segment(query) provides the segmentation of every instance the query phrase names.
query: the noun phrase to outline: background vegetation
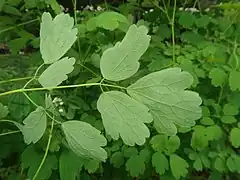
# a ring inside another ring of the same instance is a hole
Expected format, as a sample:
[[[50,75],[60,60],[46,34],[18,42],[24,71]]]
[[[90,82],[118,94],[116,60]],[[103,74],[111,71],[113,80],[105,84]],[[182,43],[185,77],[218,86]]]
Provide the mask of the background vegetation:
[[[90,2],[62,1],[50,0],[0,0],[0,7],[0,170],[0,180],[37,179],[41,180],[110,179],[157,179],[222,180],[235,180],[240,179],[240,84],[240,3],[232,1],[223,2],[202,0],[160,0],[131,0],[124,2],[98,2],[92,6]],[[22,123],[36,107],[32,101],[38,105],[45,105],[45,91],[34,91],[28,93],[29,99],[22,93],[3,94],[16,89],[20,89],[31,79],[33,80],[27,88],[38,87],[37,77],[32,78],[36,70],[42,63],[39,34],[42,14],[48,11],[54,17],[62,12],[69,13],[74,19],[75,23],[74,27],[78,28],[77,40],[65,55],[76,58],[74,70],[61,85],[67,85],[89,83],[97,83],[101,81],[100,60],[103,52],[117,42],[122,40],[126,32],[121,29],[118,16],[108,15],[97,19],[97,23],[91,23],[91,19],[107,11],[115,11],[125,16],[129,22],[148,27],[151,40],[149,47],[140,60],[141,66],[138,72],[126,80],[118,82],[118,86],[128,86],[147,74],[172,67],[179,67],[193,76],[194,80],[190,90],[197,91],[202,99],[202,117],[196,121],[196,126],[185,128],[178,128],[178,133],[174,137],[159,133],[152,125],[148,125],[151,135],[142,146],[128,146],[120,139],[114,140],[105,132],[100,113],[95,105],[102,90],[97,87],[70,88],[50,91],[53,103],[59,114],[57,121],[77,120],[89,123],[104,134],[108,142],[104,148],[108,154],[108,158],[105,163],[95,160],[83,160],[70,151],[63,134],[59,127],[52,130],[49,123],[47,129],[41,139],[36,143],[26,144],[21,133],[12,122]],[[48,146],[47,156],[43,159],[46,150]],[[49,136],[51,136],[51,142],[48,148]]]

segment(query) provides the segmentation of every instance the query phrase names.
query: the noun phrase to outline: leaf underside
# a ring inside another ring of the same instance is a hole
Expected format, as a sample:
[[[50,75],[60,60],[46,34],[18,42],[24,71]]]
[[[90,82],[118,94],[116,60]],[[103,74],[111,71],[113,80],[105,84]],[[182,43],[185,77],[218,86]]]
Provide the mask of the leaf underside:
[[[38,79],[39,83],[44,87],[55,87],[62,83],[63,81],[67,80],[68,77],[67,74],[71,73],[74,69],[73,65],[75,64],[75,60],[74,58],[70,58],[66,57],[62,59],[49,66],[40,76]]]
[[[131,25],[126,34],[124,38],[121,42],[117,42],[114,47],[108,49],[104,51],[100,61],[100,66],[101,72],[104,78],[110,80],[114,81],[118,81],[126,79],[130,77],[135,74],[138,70],[140,65],[138,61],[143,54],[147,49],[149,45],[151,37],[148,34],[147,36],[148,30],[145,26],[141,26],[137,27],[136,25]]]
[[[97,103],[97,107],[102,116],[103,124],[107,133],[114,139],[117,140],[120,135],[125,144],[132,146],[135,144],[142,145],[145,143],[145,138],[149,138],[150,134],[148,127],[143,123],[148,123],[152,122],[152,116],[148,112],[148,108],[144,105],[131,98],[127,95],[121,92],[117,91],[108,91],[110,92],[105,92],[101,94],[99,98]]]
[[[177,129],[176,125],[182,127],[190,127],[195,125],[195,121],[201,117],[201,110],[200,105],[202,101],[198,94],[194,92],[185,89],[189,87],[193,82],[193,78],[189,73],[185,72],[181,72],[181,68],[171,68],[156,72],[155,72],[145,76],[127,88],[127,91],[131,97],[146,105],[149,108],[154,120],[154,125],[156,129],[159,133],[163,133],[170,136],[177,134]]]
[[[50,14],[45,12],[42,16],[42,20],[40,30],[40,51],[45,64],[51,64],[59,60],[70,48],[76,40],[77,38],[77,28],[73,29],[74,23],[74,19],[67,14],[62,13],[58,15],[53,19],[52,18]]]
[[[69,121],[62,123],[62,128],[69,146],[74,153],[83,158],[87,158],[94,159],[102,161],[104,161],[107,159],[107,155],[106,151],[102,148],[101,147],[106,145],[107,141],[104,136],[101,135],[99,130],[96,129],[89,124],[85,122],[78,121],[72,120],[73,121]]]

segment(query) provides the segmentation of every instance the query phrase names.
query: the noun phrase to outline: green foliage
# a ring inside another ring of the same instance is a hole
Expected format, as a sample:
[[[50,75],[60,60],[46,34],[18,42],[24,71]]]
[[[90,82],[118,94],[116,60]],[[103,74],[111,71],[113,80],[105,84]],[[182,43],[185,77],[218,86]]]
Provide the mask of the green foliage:
[[[16,124],[22,132],[24,137],[24,140],[26,144],[35,143],[39,141],[43,135],[46,129],[47,123],[47,117],[45,111],[46,110],[42,107],[40,106],[34,111],[33,111],[25,118],[23,122],[24,123],[23,127],[21,124]]]
[[[154,120],[154,125],[159,133],[163,133],[170,136],[177,134],[177,129],[176,125],[184,127],[190,127],[195,124],[195,120],[201,118],[201,109],[199,106],[201,103],[201,98],[197,95],[199,94],[189,91],[184,90],[192,84],[193,80],[192,76],[186,72],[181,72],[181,68],[171,68],[161,71],[152,73],[142,78],[135,83],[128,87],[127,91],[133,98],[142,102],[149,107],[150,111],[153,116]],[[171,89],[171,91],[168,90]]]
[[[106,139],[101,134],[100,136],[100,132],[89,124],[84,122],[77,121],[71,120],[73,121],[69,121],[62,123],[62,128],[66,137],[69,146],[76,154],[85,158],[93,158],[97,160],[100,160],[105,161],[107,157],[107,154],[105,150],[101,148],[101,146],[105,146],[107,143]]]
[[[148,112],[148,108],[139,102],[132,99],[128,96],[118,91],[111,91],[102,93],[98,100],[97,105],[98,109],[102,116],[103,124],[107,132],[113,139],[117,140],[120,135],[124,143],[131,146],[135,144],[142,145],[145,143],[145,138],[148,138],[150,135],[149,129],[145,125],[144,123],[150,123],[152,120],[152,116]]]
[[[75,59],[73,58],[68,58],[66,57],[56,62],[51,65],[42,73],[38,79],[39,83],[44,87],[53,87],[57,86],[67,79],[67,74],[71,73],[74,69],[73,65],[75,64]],[[52,78],[49,78],[50,77]]]
[[[110,80],[114,81],[118,81],[126,79],[130,77],[135,74],[138,70],[140,65],[138,61],[143,54],[147,49],[149,45],[150,40],[150,36],[146,34],[148,33],[147,27],[143,26],[138,27],[135,25],[131,25],[133,26],[130,26],[124,38],[121,42],[117,42],[114,47],[107,49],[103,54],[100,61],[100,66],[101,72],[104,78]]]
[[[240,125],[239,120],[240,96],[239,89],[240,27],[238,3],[227,3],[210,7],[209,11],[205,11],[202,2],[178,1],[176,7],[173,2],[144,0],[141,5],[136,1],[130,1],[117,7],[105,4],[105,10],[98,7],[95,11],[83,9],[78,11],[73,7],[74,11],[67,14],[55,0],[5,0],[0,2],[0,53],[0,80],[0,179],[13,180],[17,179],[46,180],[111,179],[160,179],[173,180],[184,179],[188,180],[207,179],[239,179],[240,169],[239,147]],[[178,5],[186,7],[193,5],[201,8],[199,12],[193,9],[180,10]],[[144,13],[142,7],[152,9]]]
[[[45,64],[51,64],[57,61],[66,53],[76,40],[77,38],[77,30],[76,28],[72,29],[74,24],[74,20],[68,15],[62,13],[57,16],[53,19],[52,18],[50,14],[51,13],[43,13],[42,18],[40,33],[40,51]]]

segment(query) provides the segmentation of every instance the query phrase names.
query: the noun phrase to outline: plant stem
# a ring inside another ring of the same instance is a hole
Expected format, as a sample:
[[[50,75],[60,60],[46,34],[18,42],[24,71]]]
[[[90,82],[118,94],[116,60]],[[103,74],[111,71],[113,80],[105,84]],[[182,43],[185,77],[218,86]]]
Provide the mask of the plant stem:
[[[53,129],[54,125],[54,121],[52,119],[51,127],[50,131],[47,145],[44,156],[35,174],[33,178],[33,180],[35,180],[37,177],[45,161],[47,157],[48,152],[50,147],[52,136]]]
[[[78,23],[77,20],[77,0],[73,0],[72,2],[73,2],[74,15],[74,19],[75,25],[76,27]],[[79,38],[77,35],[77,42],[78,48],[79,58],[81,58],[81,47]]]
[[[44,63],[40,65],[37,69],[33,77],[24,85],[23,89],[25,89],[28,85],[29,84],[34,80],[35,80],[39,71],[44,65]]]
[[[172,38],[172,52],[173,50],[172,54],[173,58],[172,56],[173,65],[175,65],[176,61],[175,52],[175,22],[176,8],[176,1],[178,0],[174,0],[174,6],[173,13],[171,21]]]
[[[34,77],[24,77],[22,78],[17,78],[6,80],[0,81],[0,84],[12,82],[20,81],[32,79]]]
[[[221,102],[222,97],[223,93],[223,87],[221,87],[221,88],[218,99],[218,104],[222,103]]]
[[[39,107],[25,92],[22,92],[25,96],[34,106]]]
[[[126,87],[119,86],[115,85],[108,84],[94,83],[88,83],[84,84],[70,85],[63,86],[51,87],[46,88],[48,87],[36,88],[22,89],[18,89],[9,91],[2,93],[0,93],[0,97],[3,96],[12,94],[17,93],[27,92],[38,91],[50,90],[59,89],[76,88],[80,87],[93,86],[98,86],[102,85],[103,86],[116,88],[121,89],[126,89]]]
[[[12,123],[15,124],[15,121],[9,120],[0,120],[0,124],[2,122]]]
[[[16,28],[22,26],[33,23],[33,22],[38,21],[39,21],[39,18],[37,18],[23,23],[18,24],[18,25],[7,28],[0,31],[0,35],[2,33]]]
[[[17,131],[12,131],[4,133],[1,133],[0,136],[1,138],[1,136],[13,134],[21,132],[20,130],[15,130]]]
[[[36,104],[24,91],[23,93],[25,96],[34,106],[38,107],[40,106]],[[45,108],[45,112],[47,116],[58,124],[62,124],[62,123],[53,118],[47,111]]]

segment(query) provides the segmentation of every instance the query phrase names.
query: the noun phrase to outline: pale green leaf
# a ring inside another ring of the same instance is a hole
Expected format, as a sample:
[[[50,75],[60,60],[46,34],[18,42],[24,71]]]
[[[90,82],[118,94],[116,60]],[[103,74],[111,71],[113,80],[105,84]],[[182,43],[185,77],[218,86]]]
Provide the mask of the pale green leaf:
[[[118,28],[124,30],[126,30],[129,26],[130,24],[128,20],[125,16],[121,14],[116,12],[111,12],[107,11],[102,13],[96,17],[92,18],[89,20],[88,20],[86,25],[88,30],[90,31],[94,30],[98,27],[100,27],[109,30],[113,31],[114,30]]]
[[[160,152],[157,152],[153,154],[152,159],[152,166],[155,167],[156,171],[159,175],[163,175],[168,169],[169,171],[169,164],[168,160],[164,154]]]
[[[145,139],[149,137],[150,133],[148,127],[143,123],[150,123],[152,120],[152,116],[148,112],[148,108],[144,105],[138,102],[127,95],[119,91],[108,91],[110,92],[105,92],[101,94],[97,103],[97,107],[102,116],[103,124],[107,133],[114,139],[117,140],[120,136],[125,144],[132,146],[136,143],[138,145],[142,145],[145,143]]]
[[[149,45],[151,37],[148,34],[147,36],[148,30],[145,26],[141,26],[137,27],[136,25],[131,25],[126,34],[124,38],[121,42],[117,42],[114,47],[108,49],[104,51],[100,61],[100,66],[101,72],[104,78],[110,80],[114,81],[118,81],[126,79],[130,77],[135,74],[138,70],[140,65],[140,63],[138,62],[140,58],[144,53],[147,49]]]
[[[80,172],[83,166],[83,162],[82,158],[81,158],[72,152],[70,151],[63,151],[61,154],[59,161],[59,171],[61,179],[62,180],[75,180],[78,175]]]
[[[170,157],[170,163],[171,171],[173,175],[176,179],[181,179],[179,178],[184,177],[186,176],[188,172],[188,168],[189,166],[187,162],[179,156],[175,154],[172,154]]]
[[[84,122],[78,121],[68,121],[63,123],[62,124],[62,128],[69,146],[72,150],[75,153],[79,156],[85,158],[89,158],[98,160],[105,161],[107,157],[107,152],[100,146],[104,146],[108,143],[104,136],[101,135],[99,130],[96,129],[89,124]]]
[[[70,48],[76,40],[77,38],[77,28],[72,29],[74,24],[74,21],[72,17],[71,17],[67,14],[62,13],[58,15],[53,19],[52,18],[50,14],[45,12],[42,16],[42,20],[40,30],[40,50],[45,64],[51,64],[59,60]]]
[[[74,58],[70,58],[66,57],[62,59],[49,66],[40,76],[38,79],[39,83],[44,87],[55,87],[62,83],[63,81],[67,80],[68,77],[67,74],[71,73],[74,69],[73,65],[75,64],[75,60]]]
[[[198,93],[187,90],[184,89],[188,88],[192,84],[193,80],[192,76],[188,73],[183,71],[182,73],[180,68],[171,68],[156,72],[155,72],[145,76],[127,88],[127,92],[135,99],[144,104],[148,106],[153,116],[154,122],[155,127],[159,133],[163,133],[170,136],[177,134],[177,129],[176,125],[184,127],[190,127],[195,125],[195,121],[201,117],[201,110],[200,106],[202,102],[201,98],[199,97]]]
[[[230,133],[230,140],[233,146],[233,147],[238,148],[240,147],[240,137],[239,139],[240,135],[240,128],[233,128]]]
[[[137,177],[142,174],[144,173],[145,169],[145,164],[144,160],[141,156],[137,155],[133,155],[135,156],[132,156],[127,160],[126,165],[126,170],[129,171],[130,175],[133,177]]]
[[[30,113],[23,121],[24,125],[21,127],[18,126],[21,131],[22,131],[24,138],[24,140],[26,144],[35,143],[39,141],[43,135],[46,129],[47,123],[47,119],[45,111],[43,107],[39,106],[36,110]]]

